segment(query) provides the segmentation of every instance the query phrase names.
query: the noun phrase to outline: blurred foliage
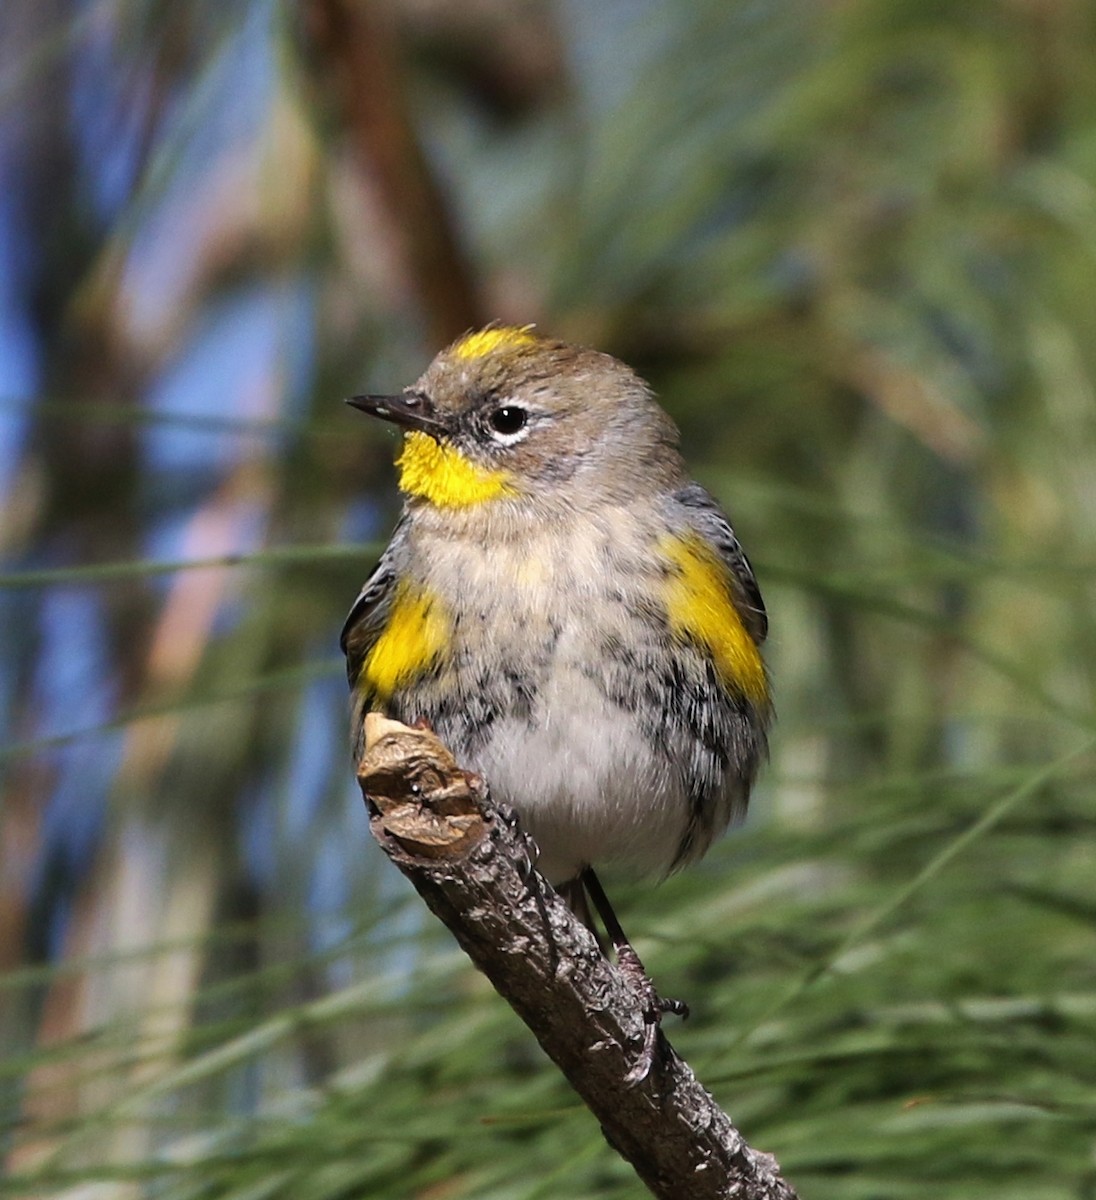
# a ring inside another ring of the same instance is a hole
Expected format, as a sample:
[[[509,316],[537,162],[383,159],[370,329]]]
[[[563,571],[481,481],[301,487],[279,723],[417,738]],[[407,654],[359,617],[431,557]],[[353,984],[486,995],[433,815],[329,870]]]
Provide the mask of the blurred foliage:
[[[779,713],[771,763],[749,821],[698,867],[661,885],[618,881],[614,893],[656,978],[695,1012],[671,1037],[755,1145],[773,1151],[806,1200],[1058,1200],[1096,1196],[1096,806],[1093,797],[1096,533],[1096,10],[1085,0],[679,0],[354,4],[128,0],[14,0],[0,8],[0,710],[4,788],[0,820],[0,1103],[7,1171],[0,1195],[531,1200],[638,1196],[639,1186],[518,1023],[373,851],[351,777],[337,629],[395,514],[388,438],[341,408],[341,396],[410,382],[461,311],[525,322],[620,354],[649,377],[680,424],[694,470],[732,510],[769,602]],[[419,181],[455,252],[448,276],[413,258],[420,212],[400,206],[396,169]],[[383,89],[353,67],[370,48],[387,70]]]

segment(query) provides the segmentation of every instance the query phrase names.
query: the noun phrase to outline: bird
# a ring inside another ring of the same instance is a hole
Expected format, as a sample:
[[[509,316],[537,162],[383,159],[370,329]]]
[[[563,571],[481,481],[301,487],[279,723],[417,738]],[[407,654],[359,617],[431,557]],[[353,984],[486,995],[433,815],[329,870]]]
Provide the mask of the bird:
[[[613,911],[596,872],[607,866],[659,878],[698,860],[729,825],[743,817],[766,747],[773,710],[769,673],[761,652],[769,624],[755,574],[724,510],[685,468],[676,426],[637,372],[608,353],[540,335],[532,325],[493,324],[464,334],[435,357],[418,380],[396,395],[354,395],[348,404],[404,432],[396,466],[403,507],[390,541],[350,610],[339,642],[346,657],[357,752],[367,711],[431,727],[463,764],[486,778],[494,799],[513,809],[538,849],[537,869],[594,931],[592,903],[623,968],[644,995],[645,1041],[629,1078],[645,1078],[654,1060],[662,1012],[688,1013],[684,1003],[660,998]]]

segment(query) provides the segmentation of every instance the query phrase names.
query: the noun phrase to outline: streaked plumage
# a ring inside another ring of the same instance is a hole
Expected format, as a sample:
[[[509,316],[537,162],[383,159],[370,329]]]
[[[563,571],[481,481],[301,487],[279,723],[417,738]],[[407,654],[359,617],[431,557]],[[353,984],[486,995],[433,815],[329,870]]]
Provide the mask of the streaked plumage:
[[[537,338],[527,330],[488,329],[464,338],[439,356],[419,381],[398,398],[372,398],[362,406],[412,428],[400,465],[406,508],[383,557],[351,610],[341,638],[355,699],[354,728],[372,706],[406,722],[425,717],[463,763],[485,774],[495,797],[515,808],[541,848],[541,871],[561,885],[588,867],[619,862],[640,871],[666,872],[700,856],[731,820],[742,814],[765,749],[771,702],[758,648],[767,633],[765,611],[752,570],[727,519],[709,494],[689,480],[676,446],[676,429],[632,370],[605,354]]]

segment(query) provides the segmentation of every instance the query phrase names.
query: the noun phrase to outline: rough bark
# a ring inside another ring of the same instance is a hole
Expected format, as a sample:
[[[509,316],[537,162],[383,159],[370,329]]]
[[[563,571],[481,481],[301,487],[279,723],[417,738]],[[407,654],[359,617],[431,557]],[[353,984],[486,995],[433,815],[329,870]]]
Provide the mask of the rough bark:
[[[524,1021],[600,1123],[608,1142],[630,1163],[653,1194],[666,1200],[795,1200],[796,1192],[781,1178],[775,1159],[750,1148],[728,1117],[660,1034],[660,1051],[650,1075],[636,1085],[624,1081],[643,1043],[644,1022],[635,986],[604,958],[591,934],[535,870],[532,845],[509,813],[491,804],[483,779],[462,769],[435,735],[369,714],[358,779],[369,808],[372,834],[479,968]]]

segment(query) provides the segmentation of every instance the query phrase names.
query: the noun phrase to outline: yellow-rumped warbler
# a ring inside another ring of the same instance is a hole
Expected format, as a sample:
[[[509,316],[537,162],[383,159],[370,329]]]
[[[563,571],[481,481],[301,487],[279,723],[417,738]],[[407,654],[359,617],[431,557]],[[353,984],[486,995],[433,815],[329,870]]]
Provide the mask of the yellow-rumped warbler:
[[[514,808],[541,851],[537,866],[589,922],[584,892],[594,901],[625,964],[641,968],[611,913],[592,868],[609,862],[664,874],[699,857],[745,807],[765,746],[771,711],[767,674],[759,649],[768,625],[754,574],[727,519],[713,498],[686,474],[674,425],[635,372],[608,354],[539,337],[528,327],[490,327],[466,335],[436,357],[419,380],[398,396],[358,396],[348,402],[406,430],[397,465],[405,506],[390,543],[351,611],[342,634],[359,738],[364,712],[375,707],[404,722],[425,719],[463,764],[484,774],[496,799]]]

